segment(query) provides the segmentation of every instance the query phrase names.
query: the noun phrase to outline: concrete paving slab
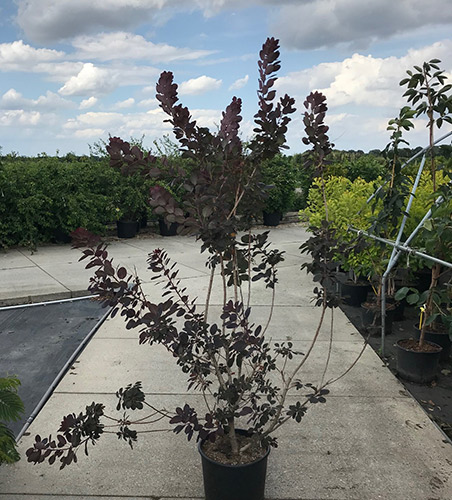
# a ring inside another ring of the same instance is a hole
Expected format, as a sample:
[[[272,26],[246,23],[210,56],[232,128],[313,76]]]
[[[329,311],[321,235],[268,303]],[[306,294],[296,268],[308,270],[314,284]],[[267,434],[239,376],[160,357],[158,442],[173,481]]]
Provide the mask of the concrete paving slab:
[[[326,404],[312,407],[300,425],[290,421],[279,433],[279,447],[270,453],[266,500],[376,500],[450,500],[452,496],[452,453],[450,445],[443,442],[442,435],[415,401],[411,399],[373,351],[368,349],[352,372],[332,386]],[[203,498],[200,462],[195,444],[171,433],[150,433],[141,435],[134,451],[111,435],[92,450],[89,457],[80,457],[79,463],[62,471],[45,464],[34,468],[24,460],[14,465],[0,468],[0,499],[35,498],[97,498],[138,498],[199,500]],[[188,402],[197,406],[203,403],[201,396],[186,393],[185,380],[171,357],[154,347],[139,346],[135,335],[125,330],[120,317],[106,323],[65,378],[30,428],[30,435],[54,433],[64,414],[79,411],[94,400],[104,402],[110,410],[115,406],[114,392],[120,387],[139,380],[152,385],[152,400],[158,406],[170,409]],[[286,267],[280,268],[280,284],[274,321],[274,341],[291,337],[295,347],[305,351],[319,311],[310,304],[313,285],[307,275],[299,270],[298,247],[308,234],[303,227],[293,226],[272,229],[271,238],[276,247],[287,248],[293,258]],[[332,373],[337,373],[353,360],[363,343],[343,314],[336,314],[337,339],[331,363]],[[193,240],[176,237],[167,243],[187,268],[191,265],[190,256],[198,253]],[[307,376],[320,373],[328,342],[325,331],[305,368]],[[127,253],[130,243],[119,242],[123,248],[115,257],[115,263],[120,264],[120,257],[129,258],[133,254],[139,259],[149,251],[147,240],[134,240],[132,250]],[[203,304],[209,276],[187,277],[182,282]],[[271,295],[258,282],[253,299],[258,316],[271,300]],[[151,300],[158,300],[162,292],[152,283],[144,283],[144,289],[149,292]],[[19,446],[22,452],[31,444],[31,437],[25,437]],[[221,289],[214,288],[214,301],[221,304]]]
[[[0,288],[0,305],[8,305],[16,303],[18,299],[26,298],[25,302],[29,301],[31,297],[41,297],[54,296],[60,298],[65,298],[70,297],[70,290],[51,276],[41,269],[36,267],[24,267],[26,268],[5,269],[1,271]]]
[[[368,398],[364,396],[355,398],[329,397],[324,408],[311,408],[300,425],[292,422],[281,431],[278,448],[270,453],[268,469],[267,498],[295,499],[376,500],[406,500],[447,499],[452,498],[452,482],[451,475],[452,457],[450,446],[437,439],[437,430],[416,402],[409,398]]]
[[[82,449],[78,463],[61,471],[57,463],[53,467],[46,464],[34,467],[23,459],[13,466],[1,467],[0,472],[0,492],[7,494],[46,494],[50,492],[57,497],[64,495],[71,495],[88,498],[92,495],[107,498],[119,496],[166,498],[202,498],[203,492],[200,460],[195,443],[187,441],[183,435],[175,435],[171,432],[155,432],[141,435],[133,450],[123,441],[118,440],[115,435],[104,436],[103,443],[91,448],[88,457],[84,456]],[[30,429],[31,437],[40,431],[41,435],[55,434],[62,416],[73,411],[77,413],[94,400],[106,404],[108,414],[116,415],[114,395],[70,394],[55,394],[38,417]],[[203,402],[197,397],[191,400],[189,396],[172,397],[153,399],[157,406],[172,409],[189,402],[195,404]],[[20,449],[22,453],[32,441],[30,437],[24,437],[21,442]],[[167,424],[162,424],[158,428],[169,428]]]
[[[33,262],[28,259],[22,252],[17,249],[10,249],[6,251],[0,251],[0,270],[20,268],[34,266]]]
[[[200,243],[192,236],[183,236],[163,237],[155,235],[154,237],[147,239],[130,239],[127,244],[138,249],[140,249],[146,253],[149,253],[156,248],[164,248],[169,253],[181,253],[190,249],[191,253],[193,249],[200,249]]]
[[[88,288],[90,279],[93,274],[93,269],[85,269],[85,263],[73,262],[64,263],[56,262],[52,264],[42,264],[41,269],[50,274],[58,282],[63,284],[70,292],[77,293],[83,293],[83,295],[89,295]]]
[[[437,430],[417,404],[410,399],[389,398],[360,396],[356,398],[329,397],[326,404],[312,407],[300,424],[291,421],[278,433],[279,447],[270,452],[266,492],[266,500],[338,499],[369,500],[424,500],[428,499],[447,500],[452,497],[450,470],[452,461],[448,459],[449,446],[438,440]],[[133,450],[114,436],[104,436],[102,442],[90,450],[89,458],[81,455],[78,463],[59,471],[57,465],[32,466],[24,461],[0,469],[0,490],[4,495],[29,494],[75,495],[88,498],[92,495],[110,498],[121,495],[128,497],[184,498],[203,499],[200,461],[195,444],[171,433],[141,434]],[[62,414],[79,411],[93,400],[106,403],[110,415],[115,402],[112,395],[81,395],[55,394],[30,430],[31,435],[54,433]],[[152,401],[169,409],[186,402],[193,404],[202,402],[195,396],[155,396]],[[19,445],[22,452],[32,440],[26,436]]]
[[[300,305],[309,306],[312,298],[314,285],[305,272],[300,271],[298,264],[280,268],[278,272],[278,283],[276,289],[275,304],[282,306],[298,306]],[[182,285],[187,287],[187,293],[193,298],[198,297],[200,303],[204,303],[208,290],[209,278],[207,274],[204,276],[196,276],[192,277]],[[261,280],[253,283],[252,290],[251,305],[270,305],[272,302],[272,293],[270,289],[266,288],[264,282]],[[221,282],[221,278],[217,275],[214,281],[214,285],[212,289],[211,300],[212,305],[221,305],[223,302],[223,290]],[[145,293],[149,295],[152,300],[158,292],[153,284],[149,286],[150,282],[143,281]],[[287,285],[288,281],[291,285]],[[244,290],[246,294],[246,287]]]
[[[84,351],[75,366],[57,387],[56,392],[80,392],[97,393],[106,392],[115,393],[119,388],[141,380],[145,392],[155,394],[169,394],[198,393],[194,391],[187,391],[187,378],[176,364],[175,359],[161,346],[139,345],[135,338],[126,339],[122,338],[102,339],[94,338],[90,344],[90,348]],[[371,349],[366,350],[348,378],[342,378],[330,388],[335,395],[360,395],[363,391],[372,396],[397,394],[404,389],[388,370],[382,370],[382,362]],[[333,379],[341,375],[355,360],[363,346],[354,342],[339,342],[332,350],[325,380]],[[318,342],[302,369],[296,377],[303,382],[320,383],[326,362],[328,342]],[[294,349],[306,353],[311,343],[303,341],[293,341]],[[288,364],[289,368],[302,359],[301,355]],[[277,381],[279,375],[275,373],[272,378]]]
[[[276,341],[305,340],[309,342],[317,328],[320,315],[320,309],[313,306],[275,306],[271,320],[269,337]],[[340,309],[334,309],[334,333],[333,338],[335,342],[350,341],[355,336],[359,342],[363,338]],[[125,329],[125,322],[119,317],[112,320],[108,319],[103,326],[96,334],[96,338],[138,338],[138,333]],[[265,306],[253,306],[250,318],[256,324],[267,324],[270,309]],[[328,314],[321,330],[320,339],[328,340],[330,333],[330,318]],[[218,319],[222,310],[221,306],[211,306],[208,319],[211,323]],[[200,300],[199,311],[203,310],[203,305]]]

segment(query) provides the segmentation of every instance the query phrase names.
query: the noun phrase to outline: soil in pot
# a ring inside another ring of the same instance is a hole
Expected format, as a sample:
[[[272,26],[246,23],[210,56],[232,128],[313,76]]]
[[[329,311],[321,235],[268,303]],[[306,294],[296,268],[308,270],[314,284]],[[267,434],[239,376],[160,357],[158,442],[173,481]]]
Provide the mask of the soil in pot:
[[[223,437],[217,439],[214,443],[202,441],[198,446],[202,461],[205,495],[206,500],[264,500],[265,482],[268,455],[271,450],[262,448],[252,449],[245,455],[243,460],[233,459],[227,438]],[[245,431],[237,430],[236,432],[240,446],[244,446],[245,440],[250,439]]]
[[[119,220],[118,222],[117,220],[117,234],[119,238],[132,238],[136,236],[137,230],[137,221],[123,221]]]
[[[345,281],[339,281],[339,292],[341,297],[347,305],[358,307],[367,300],[367,295],[371,287],[369,283],[364,281],[360,281],[356,282],[349,280]]]
[[[450,359],[451,349],[452,343],[449,334],[445,328],[437,328],[436,330],[432,330],[428,329],[425,330],[425,340],[432,342],[442,347],[440,358],[440,363],[447,363]],[[420,330],[417,325],[414,325],[415,333],[414,331],[417,341],[420,337]]]
[[[374,301],[369,301],[361,304],[361,315],[363,328],[371,335],[381,335],[381,305]],[[386,308],[385,334],[387,335],[392,333],[392,326],[396,309],[395,304],[387,303]]]
[[[442,348],[438,345],[431,342],[425,342],[421,348],[419,342],[413,339],[402,339],[397,342],[397,371],[400,377],[406,380],[422,384],[426,384],[435,380],[437,376],[439,359],[441,354]]]
[[[269,226],[278,226],[281,220],[282,216],[283,215],[279,212],[268,213],[264,211],[263,214],[263,219],[264,225]]]

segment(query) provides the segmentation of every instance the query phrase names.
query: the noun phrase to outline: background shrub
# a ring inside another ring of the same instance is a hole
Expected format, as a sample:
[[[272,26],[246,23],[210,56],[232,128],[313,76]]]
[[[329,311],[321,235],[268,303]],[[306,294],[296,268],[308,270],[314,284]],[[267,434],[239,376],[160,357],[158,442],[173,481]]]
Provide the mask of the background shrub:
[[[268,186],[272,186],[268,191],[268,196],[265,203],[264,211],[268,213],[283,213],[288,211],[293,205],[295,197],[295,190],[297,183],[297,175],[291,158],[280,154],[269,160],[264,161],[261,167],[262,182]]]
[[[56,231],[68,233],[80,226],[101,234],[106,231],[107,224],[115,218],[114,196],[119,183],[119,175],[104,161],[94,160],[86,157],[62,159],[56,157],[22,158],[5,157],[0,164],[0,245],[4,247],[15,245],[34,246],[39,243],[53,241]]]

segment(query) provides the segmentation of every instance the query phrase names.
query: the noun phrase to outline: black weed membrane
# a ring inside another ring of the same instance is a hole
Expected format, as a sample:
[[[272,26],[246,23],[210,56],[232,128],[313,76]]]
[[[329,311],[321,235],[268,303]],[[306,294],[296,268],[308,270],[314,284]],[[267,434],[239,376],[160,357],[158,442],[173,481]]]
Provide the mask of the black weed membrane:
[[[108,310],[101,307],[99,302],[90,298],[9,307],[0,307],[0,378],[9,375],[16,375],[21,383],[18,393],[24,403],[25,411],[20,421],[7,423],[17,437],[25,431],[24,426],[32,421],[61,378],[71,367],[76,358],[108,314]]]

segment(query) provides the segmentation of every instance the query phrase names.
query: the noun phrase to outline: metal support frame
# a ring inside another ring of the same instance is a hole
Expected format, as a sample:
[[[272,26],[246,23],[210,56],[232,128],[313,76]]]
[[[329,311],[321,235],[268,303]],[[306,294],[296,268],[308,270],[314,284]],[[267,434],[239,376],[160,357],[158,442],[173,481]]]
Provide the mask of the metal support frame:
[[[452,263],[445,261],[416,250],[408,246],[427,220],[431,217],[432,209],[428,211],[418,225],[403,244],[401,243],[403,232],[420,179],[425,165],[426,157],[426,152],[432,148],[428,146],[423,149],[411,157],[408,161],[403,164],[402,169],[422,154],[423,155],[419,169],[411,190],[406,209],[395,241],[378,237],[366,231],[357,229],[350,226],[349,230],[386,244],[393,247],[391,255],[386,269],[382,277],[382,281],[381,292],[382,296],[381,305],[381,349],[382,357],[385,357],[385,340],[386,318],[386,283],[390,273],[394,267],[402,253],[406,252],[440,264],[447,267],[452,268]],[[377,190],[367,199],[366,204],[370,202],[387,183],[387,182],[377,188]],[[451,131],[434,142],[433,145],[438,144],[448,137],[452,135]],[[435,201],[435,205],[439,205],[444,201],[441,196]]]

